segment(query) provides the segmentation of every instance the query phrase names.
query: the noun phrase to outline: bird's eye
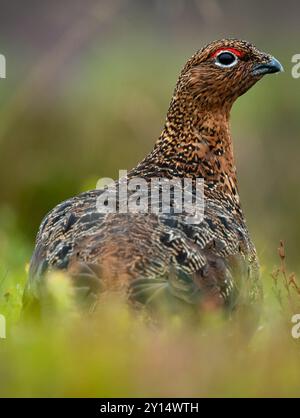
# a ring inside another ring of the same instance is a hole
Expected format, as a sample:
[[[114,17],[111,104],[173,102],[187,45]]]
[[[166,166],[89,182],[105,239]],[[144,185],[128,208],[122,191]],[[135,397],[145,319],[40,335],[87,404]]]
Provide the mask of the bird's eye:
[[[215,59],[215,64],[221,67],[230,67],[234,66],[237,62],[238,60],[237,56],[233,53],[229,51],[223,51],[218,54]]]

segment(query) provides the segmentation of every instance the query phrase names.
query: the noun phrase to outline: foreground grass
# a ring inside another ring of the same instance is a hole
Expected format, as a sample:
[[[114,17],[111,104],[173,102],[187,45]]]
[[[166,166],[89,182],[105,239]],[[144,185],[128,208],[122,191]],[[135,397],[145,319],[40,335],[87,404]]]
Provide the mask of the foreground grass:
[[[135,315],[125,306],[117,300],[109,300],[94,317],[79,319],[74,312],[66,314],[62,317],[46,321],[41,324],[16,326],[10,331],[8,339],[0,343],[0,396],[68,396],[72,397],[163,396],[299,396],[300,392],[299,361],[300,347],[291,337],[284,324],[280,321],[266,325],[256,335],[250,344],[246,344],[240,337],[230,336],[230,325],[212,321],[200,328],[188,326],[177,317],[167,325],[160,326],[146,325],[144,318]]]
[[[145,396],[235,396],[300,396],[300,376],[299,371],[300,349],[299,342],[291,337],[291,315],[298,310],[297,298],[290,304],[291,298],[297,294],[287,290],[291,276],[286,272],[285,256],[281,251],[281,266],[274,273],[275,287],[266,267],[263,274],[266,291],[265,308],[260,327],[250,342],[245,340],[242,333],[237,333],[232,323],[224,322],[221,318],[209,316],[198,325],[192,325],[182,317],[175,316],[163,323],[153,323],[144,312],[135,313],[117,297],[105,300],[95,315],[80,316],[73,303],[72,294],[65,278],[60,275],[54,277],[52,290],[56,303],[56,313],[38,323],[19,322],[22,292],[26,276],[26,266],[24,260],[30,252],[25,243],[7,228],[2,229],[1,249],[3,257],[2,266],[11,266],[9,270],[1,269],[2,276],[0,292],[0,313],[7,317],[7,339],[0,339],[0,396],[84,396],[88,397]]]

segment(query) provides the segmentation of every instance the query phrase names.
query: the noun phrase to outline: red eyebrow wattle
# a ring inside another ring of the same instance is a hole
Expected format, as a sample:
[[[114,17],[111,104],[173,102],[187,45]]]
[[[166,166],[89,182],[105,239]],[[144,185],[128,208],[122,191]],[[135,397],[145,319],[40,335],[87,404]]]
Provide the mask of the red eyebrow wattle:
[[[237,49],[228,47],[222,47],[224,48],[220,48],[215,51],[212,55],[212,57],[214,57],[218,54],[223,51],[226,52],[224,51],[229,51],[236,55],[236,56],[241,57],[244,55],[244,52],[241,51]]]

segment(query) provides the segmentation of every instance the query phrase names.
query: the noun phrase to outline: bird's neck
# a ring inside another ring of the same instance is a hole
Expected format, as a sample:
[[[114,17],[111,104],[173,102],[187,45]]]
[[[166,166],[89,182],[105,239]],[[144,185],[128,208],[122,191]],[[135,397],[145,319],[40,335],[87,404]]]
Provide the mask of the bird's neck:
[[[213,184],[230,193],[237,194],[236,168],[234,161],[232,142],[229,124],[229,108],[210,107],[194,98],[174,95],[171,103],[164,128],[153,150],[137,168],[141,172],[152,174],[158,174],[185,177],[203,177],[206,183]]]

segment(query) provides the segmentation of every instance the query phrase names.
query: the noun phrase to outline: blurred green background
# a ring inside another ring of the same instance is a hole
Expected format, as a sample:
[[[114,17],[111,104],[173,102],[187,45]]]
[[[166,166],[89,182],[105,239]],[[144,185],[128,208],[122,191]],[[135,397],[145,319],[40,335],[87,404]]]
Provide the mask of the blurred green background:
[[[232,126],[241,198],[253,240],[256,244],[261,262],[265,286],[269,287],[270,273],[277,262],[277,249],[280,239],[286,242],[289,269],[299,271],[300,201],[299,187],[300,175],[299,157],[300,153],[300,79],[293,79],[291,57],[300,52],[300,3],[296,1],[275,2],[270,0],[245,2],[234,0],[65,0],[58,2],[44,0],[0,1],[0,52],[6,56],[8,78],[0,80],[0,307],[9,321],[17,321],[22,291],[37,229],[43,216],[59,202],[82,191],[94,188],[99,177],[117,177],[119,169],[130,169],[150,151],[161,130],[178,74],[185,62],[195,51],[214,39],[225,37],[236,37],[251,41],[260,49],[273,54],[285,66],[285,73],[266,77],[237,102],[232,113]],[[20,350],[9,347],[9,358],[22,360],[23,350],[31,349],[24,343]],[[263,363],[272,347],[271,342],[259,362]],[[33,390],[39,391],[40,380],[37,375]],[[45,356],[43,340],[40,347],[41,357]],[[253,391],[261,377],[255,375]],[[10,370],[13,389],[15,372]],[[228,378],[225,370],[223,393]],[[75,383],[75,393],[82,393]],[[32,368],[28,366],[29,380]],[[279,373],[278,383],[284,376]],[[266,380],[270,372],[266,369]]]
[[[31,249],[41,219],[55,204],[81,191],[95,187],[97,179],[103,176],[117,176],[119,169],[130,169],[151,149],[160,132],[178,74],[187,58],[209,41],[223,37],[236,37],[250,40],[260,48],[275,55],[285,67],[285,73],[275,77],[268,76],[237,102],[232,113],[232,125],[241,196],[248,223],[262,259],[271,260],[280,239],[286,240],[291,263],[297,269],[300,230],[299,213],[300,206],[299,183],[300,81],[291,77],[291,56],[300,52],[299,2],[293,1],[280,2],[266,1],[239,2],[235,1],[181,0],[65,1],[29,1],[1,1],[0,34],[0,52],[7,57],[7,78],[0,81],[0,145],[1,229],[15,227],[8,234],[19,234]]]

